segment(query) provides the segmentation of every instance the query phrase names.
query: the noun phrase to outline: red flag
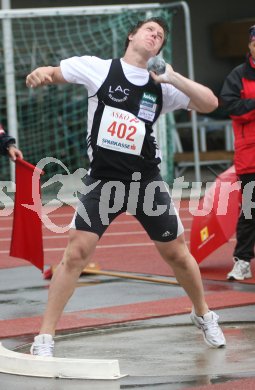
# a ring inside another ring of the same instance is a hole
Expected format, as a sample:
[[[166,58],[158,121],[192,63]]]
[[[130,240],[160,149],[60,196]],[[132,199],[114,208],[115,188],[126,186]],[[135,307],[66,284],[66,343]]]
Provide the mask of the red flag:
[[[190,238],[190,251],[197,261],[199,263],[218,248],[229,240],[235,232],[238,218],[240,211],[241,196],[240,185],[237,178],[234,165],[219,175],[213,184],[205,193],[204,198],[201,199],[199,203],[199,209],[205,211],[204,215],[197,215],[193,217]]]
[[[16,188],[14,210],[13,226],[10,252],[10,256],[21,258],[29,261],[43,272],[44,262],[41,214],[41,198],[40,175],[45,173],[44,172],[31,164],[22,159],[18,158],[16,160]]]

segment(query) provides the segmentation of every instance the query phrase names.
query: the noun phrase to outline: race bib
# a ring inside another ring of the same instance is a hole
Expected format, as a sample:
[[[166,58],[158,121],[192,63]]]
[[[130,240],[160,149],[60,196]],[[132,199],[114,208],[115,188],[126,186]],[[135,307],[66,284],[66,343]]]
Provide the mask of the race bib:
[[[120,152],[129,154],[140,155],[142,148],[146,130],[145,129],[145,123],[134,115],[124,110],[108,106],[105,106],[100,125],[98,134],[97,145],[103,148],[109,149]]]
[[[148,92],[144,92],[140,103],[140,109],[139,107],[138,117],[145,120],[146,121],[153,122],[156,114],[157,104],[157,96],[153,94]]]

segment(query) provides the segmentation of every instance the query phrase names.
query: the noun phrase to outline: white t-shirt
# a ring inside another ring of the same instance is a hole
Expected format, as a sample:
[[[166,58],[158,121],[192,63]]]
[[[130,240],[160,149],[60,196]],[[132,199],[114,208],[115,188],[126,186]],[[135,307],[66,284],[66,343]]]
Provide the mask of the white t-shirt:
[[[128,145],[124,142],[120,142],[119,138],[123,141],[123,134],[115,139],[115,130],[109,140],[109,122],[112,118],[113,112],[108,113],[107,107],[105,107],[98,131],[97,140],[97,148],[94,144],[94,133],[92,134],[93,125],[97,119],[95,115],[98,108],[99,102],[97,93],[106,80],[108,76],[113,59],[104,60],[97,57],[87,56],[69,58],[61,61],[60,65],[63,77],[69,83],[84,85],[88,92],[87,135],[87,143],[88,147],[87,151],[91,164],[94,162],[93,167],[100,165],[100,178],[101,176],[101,165],[96,163],[104,159],[98,157],[98,152],[103,153],[102,148],[118,151],[122,152],[121,161],[121,167],[124,167],[119,175],[124,180],[129,180],[131,169],[141,169],[135,167],[142,165],[143,177],[146,178],[151,170],[152,172],[161,159],[161,155],[160,151],[156,145],[156,137],[154,124],[152,127],[152,132],[149,136],[145,130],[145,122],[136,118],[140,124],[132,135],[133,138]],[[165,113],[173,111],[177,109],[187,109],[190,100],[189,97],[171,85],[162,83],[162,108],[161,113]],[[127,64],[121,58],[120,62],[123,70],[124,76],[129,83],[139,87],[148,85],[149,80],[149,73],[146,69],[140,68]],[[109,173],[117,169],[120,171],[120,166],[115,160],[119,158],[116,152],[111,160],[111,164],[108,159],[105,168],[107,178],[109,177]],[[137,163],[137,157],[142,151],[144,145],[146,146],[143,152],[143,163]],[[152,158],[151,151],[155,148],[155,154]],[[143,141],[145,136],[147,136],[147,144]],[[131,164],[134,164],[134,168],[131,168]],[[98,174],[93,171],[95,177]],[[113,107],[108,107],[111,111]],[[139,117],[144,119],[144,116]],[[130,156],[134,157],[133,160]]]
[[[73,57],[61,61],[60,65],[63,76],[67,82],[71,83],[84,85],[88,92],[88,96],[94,96],[105,80],[108,74],[112,59],[104,60],[94,56],[83,56],[81,57]],[[177,89],[173,85],[162,83],[162,89],[163,101],[162,114],[179,109],[187,109],[190,99],[187,95]],[[148,82],[149,74],[147,70],[130,65],[121,59],[121,63],[126,79],[135,85],[140,86],[144,85]]]

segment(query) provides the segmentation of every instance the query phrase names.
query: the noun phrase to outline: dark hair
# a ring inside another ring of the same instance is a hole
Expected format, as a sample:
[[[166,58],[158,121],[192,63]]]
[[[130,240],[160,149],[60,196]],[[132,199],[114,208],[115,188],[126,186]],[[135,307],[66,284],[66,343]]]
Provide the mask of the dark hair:
[[[250,42],[254,40],[255,40],[255,25],[254,25],[250,27],[249,30],[249,42]]]
[[[150,22],[154,22],[156,23],[163,28],[164,32],[164,40],[162,45],[158,53],[157,54],[159,53],[164,46],[166,44],[169,32],[169,29],[167,24],[165,20],[159,17],[152,17],[150,18],[145,20],[139,21],[135,25],[131,27],[127,35],[127,37],[125,43],[125,52],[130,42],[129,39],[129,35],[134,34],[145,24]]]

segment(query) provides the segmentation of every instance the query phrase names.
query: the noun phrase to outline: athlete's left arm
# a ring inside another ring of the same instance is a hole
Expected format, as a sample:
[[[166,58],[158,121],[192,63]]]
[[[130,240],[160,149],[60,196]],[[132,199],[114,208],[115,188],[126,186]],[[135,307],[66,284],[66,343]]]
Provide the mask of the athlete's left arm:
[[[150,72],[155,81],[161,83],[167,83],[172,85],[181,91],[189,97],[190,101],[188,107],[190,109],[195,110],[201,113],[208,113],[214,111],[218,106],[218,99],[209,88],[201,84],[191,80],[174,71],[171,65],[167,64],[165,73],[161,75],[157,75],[153,72]]]

